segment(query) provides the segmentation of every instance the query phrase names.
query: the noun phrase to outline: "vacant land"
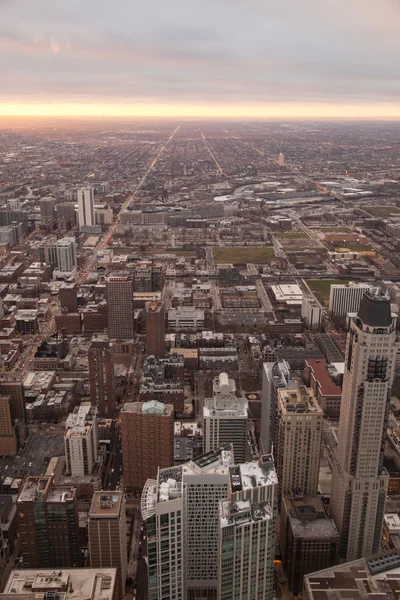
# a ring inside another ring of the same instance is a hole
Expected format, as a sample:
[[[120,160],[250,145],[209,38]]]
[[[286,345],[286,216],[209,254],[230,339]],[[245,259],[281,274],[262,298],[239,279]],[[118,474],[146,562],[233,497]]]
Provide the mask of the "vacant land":
[[[167,248],[164,252],[170,254],[174,254],[177,256],[182,256],[191,257],[196,256],[196,252],[195,251],[187,250],[179,248]]]
[[[325,305],[327,305],[329,300],[330,288],[332,284],[345,284],[349,281],[338,279],[310,279],[306,281],[306,282],[311,290],[315,295],[318,300]]]
[[[275,255],[273,248],[269,247],[215,247],[213,250],[214,261],[218,264],[245,264],[249,263],[260,264],[265,264],[271,261]]]
[[[378,217],[383,217],[381,218],[387,217],[391,214],[396,214],[400,213],[400,208],[396,206],[386,205],[382,205],[384,206],[367,206],[363,209],[373,216]]]

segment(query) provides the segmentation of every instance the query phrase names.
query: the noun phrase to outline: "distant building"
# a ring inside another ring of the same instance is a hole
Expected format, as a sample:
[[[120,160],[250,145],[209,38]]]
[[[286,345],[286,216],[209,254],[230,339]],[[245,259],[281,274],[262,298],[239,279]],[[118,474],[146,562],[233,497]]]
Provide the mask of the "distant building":
[[[77,266],[77,256],[76,241],[74,237],[66,237],[57,241],[56,245],[57,249],[57,269],[61,272],[70,272],[74,270]]]
[[[163,357],[165,354],[165,318],[164,303],[159,303],[155,301],[151,301],[146,304],[146,347],[148,355],[153,355],[157,357]]]
[[[56,208],[57,212],[57,218],[61,220],[70,220],[72,225],[74,225],[76,221],[76,215],[75,204],[71,202],[63,202],[57,204]]]
[[[49,222],[54,220],[56,215],[55,210],[55,199],[52,197],[45,197],[40,199],[39,203],[40,207],[40,211],[41,221],[43,223]]]
[[[94,493],[89,513],[88,521],[90,564],[92,568],[106,568],[113,567],[117,569],[117,598],[124,598],[127,569],[127,547],[125,501],[123,492],[116,491],[102,492]]]
[[[17,440],[12,421],[10,406],[10,396],[0,396],[0,456],[14,456],[17,452]]]
[[[323,411],[325,417],[338,418],[340,414],[341,394],[341,387],[334,382],[324,359],[307,359],[305,367],[304,376],[306,383],[313,391],[319,404]]]
[[[266,362],[263,366],[262,388],[261,403],[261,425],[260,438],[261,448],[263,453],[268,453],[272,452],[272,445],[276,444],[277,428],[277,390],[280,388],[295,388],[295,382],[291,379],[290,368],[287,362],[284,361],[280,363],[276,362]]]
[[[236,389],[235,381],[229,377],[226,373],[222,373],[217,377],[213,379],[213,398],[205,399],[203,410],[203,421],[204,451],[207,452],[213,451],[225,444],[232,443],[234,452],[235,462],[239,463],[245,462],[247,455],[248,401],[244,398],[238,398],[235,393]]]
[[[63,283],[59,289],[59,297],[60,305],[62,309],[66,309],[68,312],[75,313],[78,311],[77,287],[76,283]]]
[[[126,403],[121,411],[124,478],[125,487],[130,490],[142,490],[147,479],[156,477],[158,468],[164,468],[173,465],[174,409],[171,404],[167,405],[157,401]]]
[[[303,295],[301,315],[305,323],[308,328],[314,331],[318,331],[321,329],[322,319],[322,307],[313,295]]]
[[[88,359],[90,386],[91,404],[97,407],[99,417],[106,417],[111,418],[115,410],[115,392],[114,365],[112,349],[108,336],[101,334],[94,334],[91,341],[88,354]]]
[[[194,307],[186,306],[182,306],[168,310],[168,328],[174,330],[193,330],[195,331],[204,329],[204,310],[198,309]]]
[[[329,306],[329,312],[335,316],[345,317],[349,313],[357,313],[365,292],[371,289],[371,285],[364,283],[357,283],[351,282],[347,285],[343,284],[333,284],[330,289]]]
[[[82,188],[77,191],[78,207],[78,223],[80,228],[88,227],[92,227],[96,225],[95,217],[94,202],[94,191],[92,187],[85,187],[87,188]]]
[[[133,276],[124,274],[115,274],[108,277],[106,281],[106,288],[108,312],[108,331],[110,339],[132,339],[134,336],[134,321],[133,298]]]
[[[68,417],[66,421],[66,431],[64,436],[64,440],[66,461],[66,474],[74,476],[91,475],[93,467],[97,460],[97,445],[98,441],[97,426],[97,408],[87,403],[75,408],[73,412]]]
[[[285,160],[284,153],[280,152],[282,153],[279,153],[279,155],[278,162],[279,166],[285,166]]]

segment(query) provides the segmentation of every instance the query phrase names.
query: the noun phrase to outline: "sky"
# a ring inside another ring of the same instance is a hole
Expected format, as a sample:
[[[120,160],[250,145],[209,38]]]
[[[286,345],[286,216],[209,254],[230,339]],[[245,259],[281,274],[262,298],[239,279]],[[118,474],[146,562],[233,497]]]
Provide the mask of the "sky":
[[[48,0],[0,0],[0,115],[130,115],[259,117],[278,116],[360,116],[400,117],[400,0]]]

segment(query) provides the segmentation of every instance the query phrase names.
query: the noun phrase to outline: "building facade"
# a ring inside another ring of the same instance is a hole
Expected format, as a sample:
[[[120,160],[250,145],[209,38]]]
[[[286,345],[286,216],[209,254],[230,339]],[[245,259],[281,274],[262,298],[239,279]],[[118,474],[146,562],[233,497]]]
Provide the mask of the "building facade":
[[[322,308],[320,304],[314,296],[309,294],[303,296],[302,304],[301,315],[305,323],[308,328],[314,331],[318,331],[321,329],[322,319]]]
[[[165,316],[164,303],[159,303],[152,301],[146,304],[146,346],[148,355],[153,355],[157,357],[163,357],[165,354]]]
[[[115,394],[114,363],[112,349],[108,336],[100,334],[94,334],[91,341],[88,354],[88,359],[91,401],[92,405],[97,407],[99,417],[112,417],[115,410]]]
[[[93,467],[97,460],[97,446],[98,442],[97,423],[97,408],[87,403],[83,403],[71,413],[70,413],[66,421],[66,431],[64,436],[64,440],[66,461],[66,474],[74,476],[91,475]]]
[[[108,312],[108,331],[110,339],[132,339],[134,336],[134,319],[133,296],[133,278],[131,275],[117,274],[108,276],[106,283],[107,304]]]
[[[85,227],[92,227],[96,225],[95,217],[94,202],[94,191],[92,187],[80,188],[82,189],[77,190],[78,208],[78,224],[80,228]]]
[[[366,291],[370,290],[371,286],[365,283],[357,283],[351,282],[347,285],[341,284],[333,284],[330,289],[329,306],[329,312],[335,316],[344,317],[349,313],[357,313],[360,306],[361,301]]]
[[[271,453],[273,444],[276,444],[277,420],[277,390],[280,388],[293,388],[295,384],[291,378],[289,364],[285,361],[281,362],[267,362],[263,364],[261,409],[261,422],[260,437],[261,449],[263,453]]]

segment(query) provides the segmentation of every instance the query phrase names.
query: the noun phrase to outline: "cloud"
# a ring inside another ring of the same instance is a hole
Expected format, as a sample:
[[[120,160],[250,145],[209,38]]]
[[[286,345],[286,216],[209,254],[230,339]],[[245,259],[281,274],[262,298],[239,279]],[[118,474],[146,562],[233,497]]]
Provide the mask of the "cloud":
[[[2,78],[0,102],[53,102],[61,98],[66,102],[173,102],[201,104],[230,103],[263,104],[285,102],[312,102],[351,103],[400,102],[400,5],[398,0],[302,0],[203,0],[195,3],[184,0],[155,0],[145,3],[118,0],[100,3],[96,0],[34,0],[0,0],[0,74]]]

